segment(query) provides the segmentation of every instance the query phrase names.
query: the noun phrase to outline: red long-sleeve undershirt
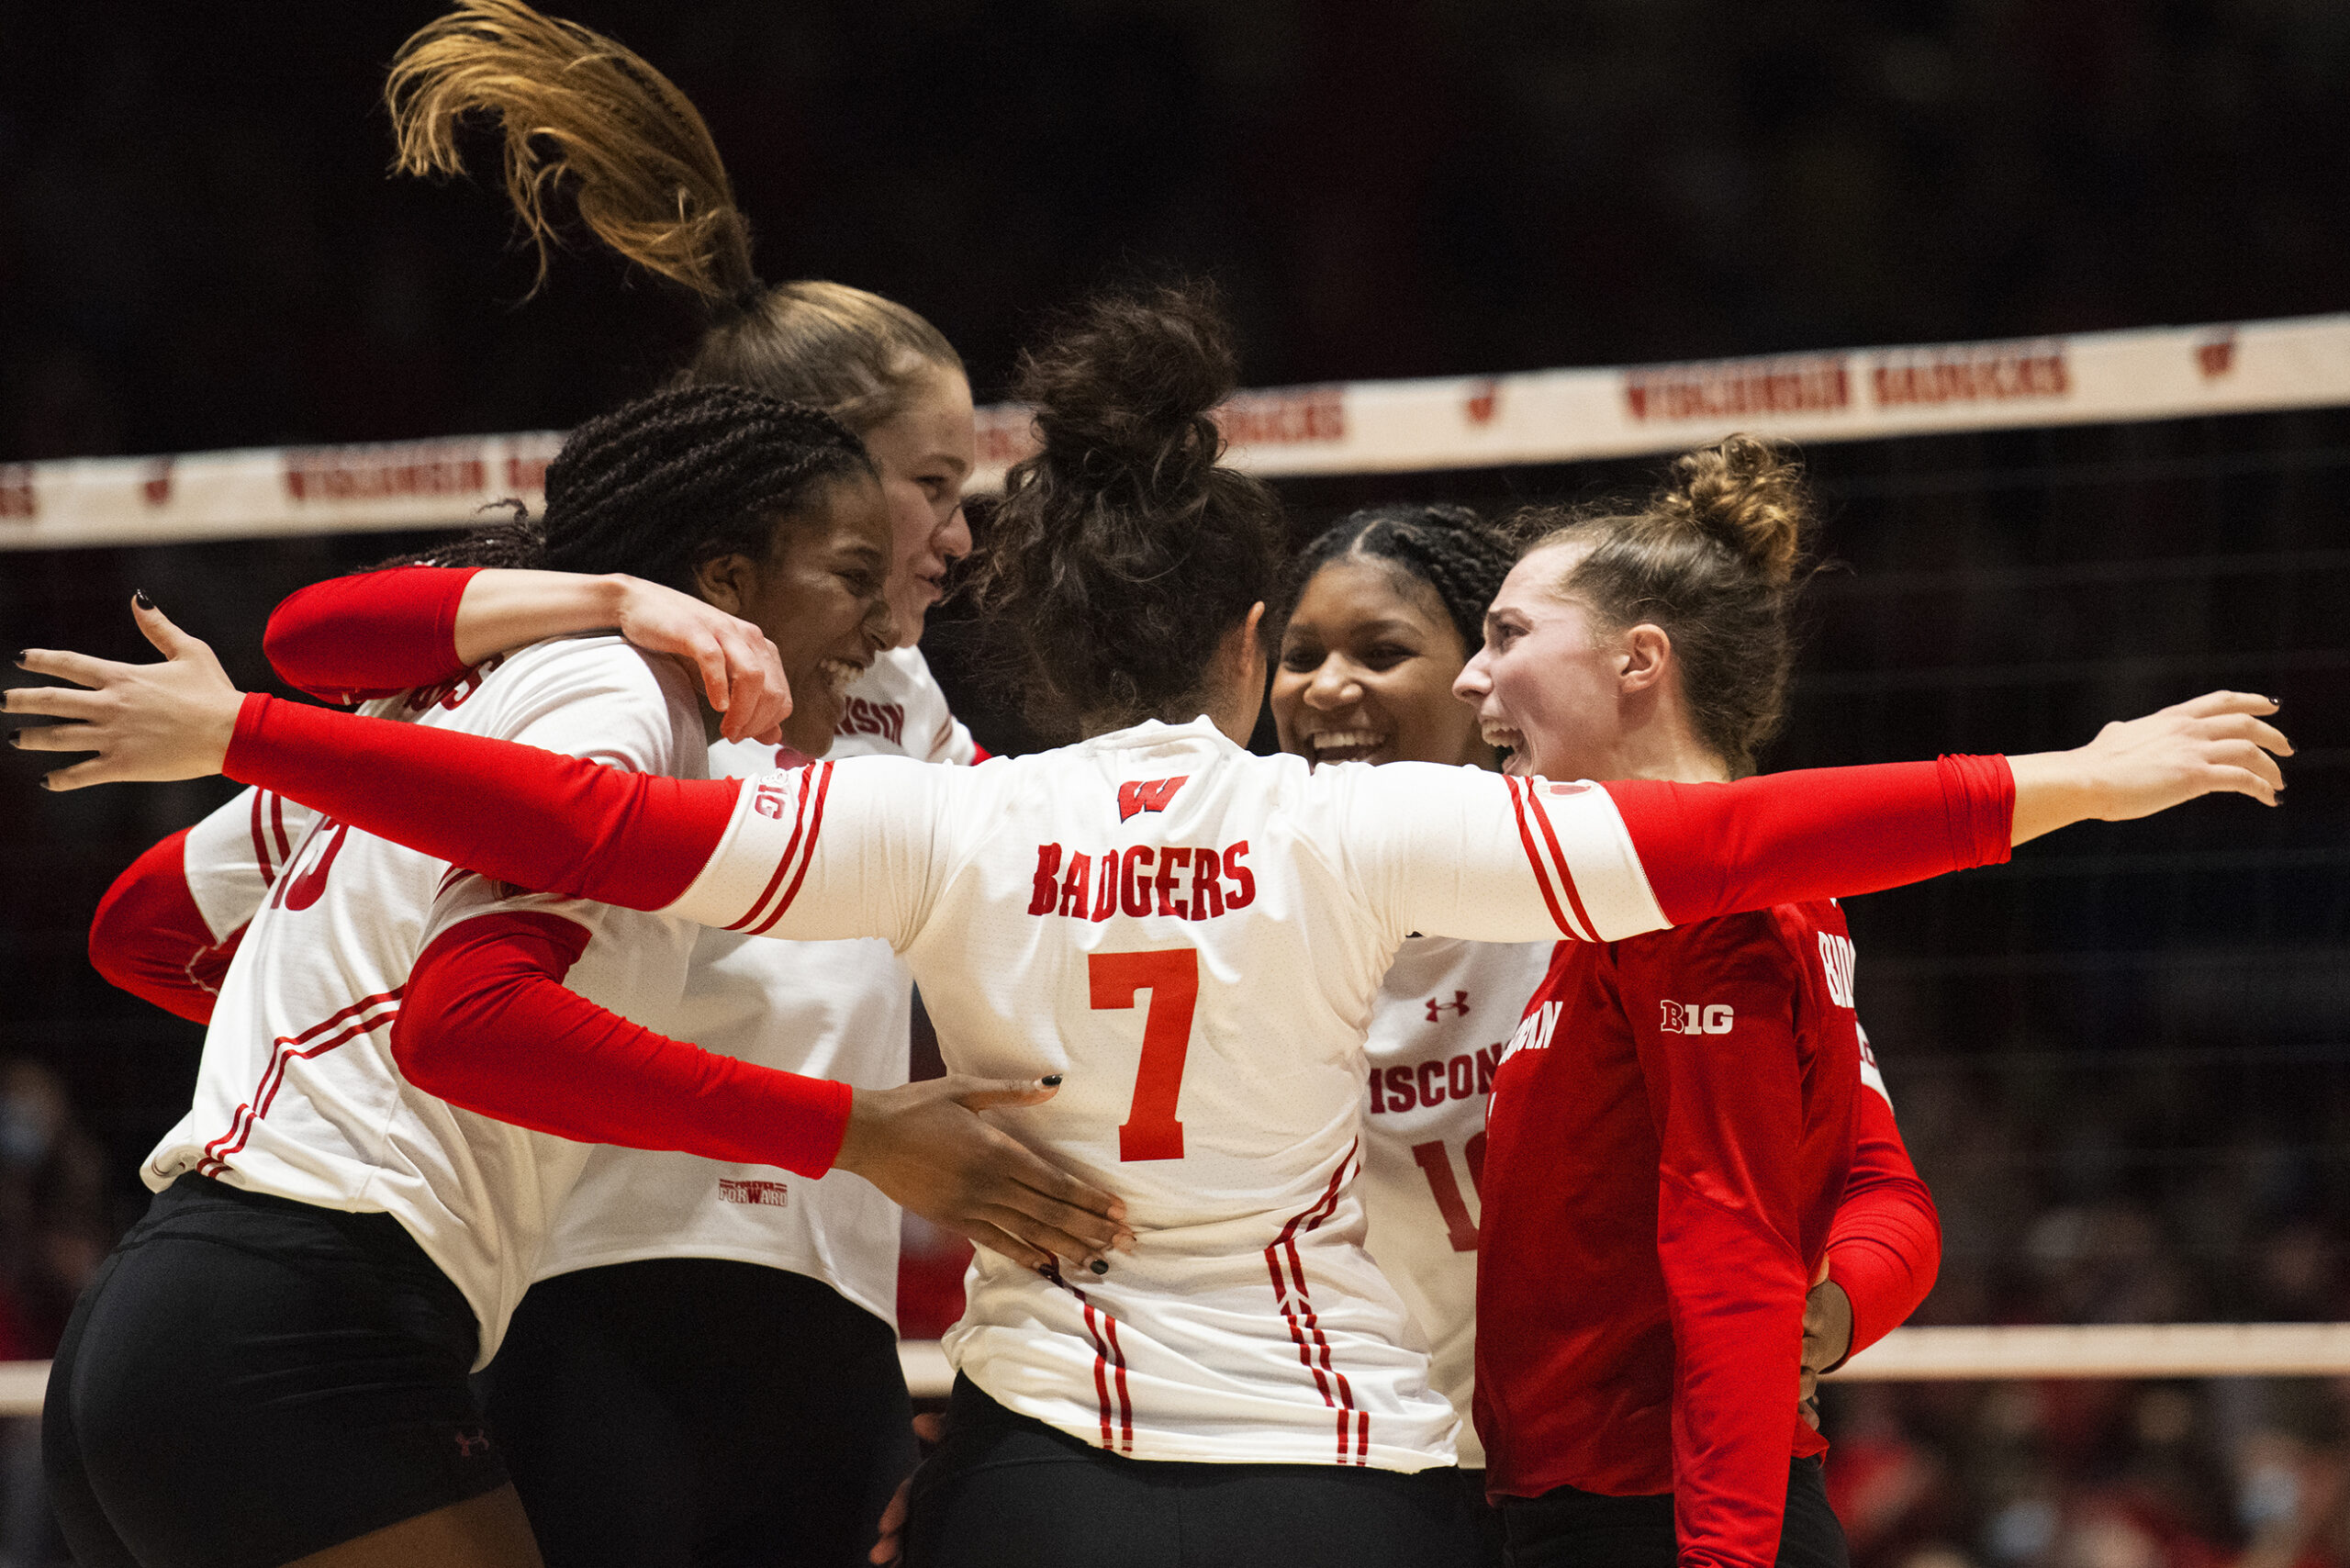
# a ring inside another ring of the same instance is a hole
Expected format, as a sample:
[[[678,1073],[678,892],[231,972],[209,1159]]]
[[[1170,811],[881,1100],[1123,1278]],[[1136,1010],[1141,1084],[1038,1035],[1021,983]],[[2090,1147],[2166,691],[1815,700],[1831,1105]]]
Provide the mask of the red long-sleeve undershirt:
[[[586,1000],[561,983],[589,941],[587,929],[556,914],[509,911],[462,921],[430,942],[412,968],[391,1041],[396,1060],[413,1085],[457,1105],[509,1123],[580,1141],[688,1153],[725,1162],[766,1162],[811,1178],[824,1175],[837,1154],[854,1095],[849,1085],[767,1069],[666,1037]]]
[[[1854,1161],[1827,1242],[1830,1276],[1851,1300],[1852,1321],[1846,1359],[1873,1345],[1907,1320],[1930,1292],[1938,1272],[1942,1238],[1937,1210],[1901,1139],[1891,1105],[1872,1090],[1862,1093],[1856,1102]]]
[[[116,879],[99,902],[91,927],[88,949],[92,964],[108,982],[185,1019],[208,1024],[220,983],[243,934],[242,926],[217,941],[190,889],[184,864],[188,830],[181,830],[149,848]]]
[[[853,1092],[847,1084],[767,1070],[658,1035],[580,997],[562,984],[590,936],[578,924],[547,913],[488,914],[461,922],[428,946],[412,969],[391,1045],[412,1084],[451,1103],[498,1119],[580,1141],[686,1152],[728,1162],[762,1161],[815,1178],[829,1169],[845,1131]],[[245,928],[217,943],[189,889],[185,829],[147,850],[107,890],[93,924],[89,946],[94,964],[111,983],[191,1021],[210,1023],[221,978]]]
[[[416,567],[393,568],[321,581],[295,592],[273,612],[264,633],[264,651],[280,678],[312,696],[339,704],[394,694],[452,678],[467,668],[454,650],[454,625],[463,596],[477,568]]]
[[[243,702],[222,769],[361,828],[518,886],[654,911],[676,902],[716,850],[731,817],[739,782],[628,774],[512,743],[313,709],[252,694]],[[2007,857],[2014,781],[2002,756],[1761,775],[1730,784],[1607,783],[1665,916],[1677,924],[1747,908],[1858,894]],[[1726,852],[1749,863],[1723,868]]]

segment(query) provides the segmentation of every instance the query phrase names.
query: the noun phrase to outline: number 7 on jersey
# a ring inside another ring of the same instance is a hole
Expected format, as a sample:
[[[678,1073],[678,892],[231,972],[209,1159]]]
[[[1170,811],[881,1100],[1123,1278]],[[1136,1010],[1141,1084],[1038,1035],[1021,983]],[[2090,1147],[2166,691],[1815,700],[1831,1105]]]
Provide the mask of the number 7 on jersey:
[[[1138,991],[1150,991],[1135,1090],[1127,1121],[1119,1128],[1121,1161],[1182,1159],[1184,1152],[1183,1128],[1176,1115],[1197,997],[1198,960],[1195,948],[1089,955],[1091,1008],[1101,1012],[1132,1009]]]

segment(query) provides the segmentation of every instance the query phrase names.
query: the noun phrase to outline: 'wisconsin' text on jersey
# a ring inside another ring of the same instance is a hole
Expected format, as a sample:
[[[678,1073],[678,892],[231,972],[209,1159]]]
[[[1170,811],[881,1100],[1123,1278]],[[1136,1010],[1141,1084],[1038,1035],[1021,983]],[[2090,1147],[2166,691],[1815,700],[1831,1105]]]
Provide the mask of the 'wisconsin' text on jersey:
[[[1039,844],[1029,914],[1040,917],[1056,915],[1102,922],[1120,913],[1138,918],[1155,913],[1199,921],[1247,908],[1256,897],[1256,878],[1247,863],[1250,845],[1244,839],[1228,846],[1136,846],[1100,853],[1067,852],[1059,843]]]

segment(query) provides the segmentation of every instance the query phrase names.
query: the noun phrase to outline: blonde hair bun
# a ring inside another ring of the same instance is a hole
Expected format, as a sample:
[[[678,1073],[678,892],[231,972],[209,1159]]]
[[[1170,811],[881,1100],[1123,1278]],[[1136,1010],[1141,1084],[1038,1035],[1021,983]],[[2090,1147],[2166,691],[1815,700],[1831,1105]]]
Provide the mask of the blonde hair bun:
[[[1671,480],[1651,503],[1656,514],[1689,525],[1729,546],[1765,582],[1779,587],[1794,580],[1813,512],[1803,466],[1787,447],[1768,439],[1739,433],[1715,445],[1687,453],[1673,463]]]

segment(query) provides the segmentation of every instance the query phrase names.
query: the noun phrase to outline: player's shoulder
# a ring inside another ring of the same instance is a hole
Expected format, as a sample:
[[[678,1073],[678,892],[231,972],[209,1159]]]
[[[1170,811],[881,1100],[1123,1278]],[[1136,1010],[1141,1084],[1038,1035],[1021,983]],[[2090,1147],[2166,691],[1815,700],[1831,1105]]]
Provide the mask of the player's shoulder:
[[[707,756],[697,684],[677,661],[646,654],[615,634],[597,634],[549,639],[487,662],[455,680],[396,700],[421,720],[586,755],[608,749],[614,763],[668,773],[700,773]]]

